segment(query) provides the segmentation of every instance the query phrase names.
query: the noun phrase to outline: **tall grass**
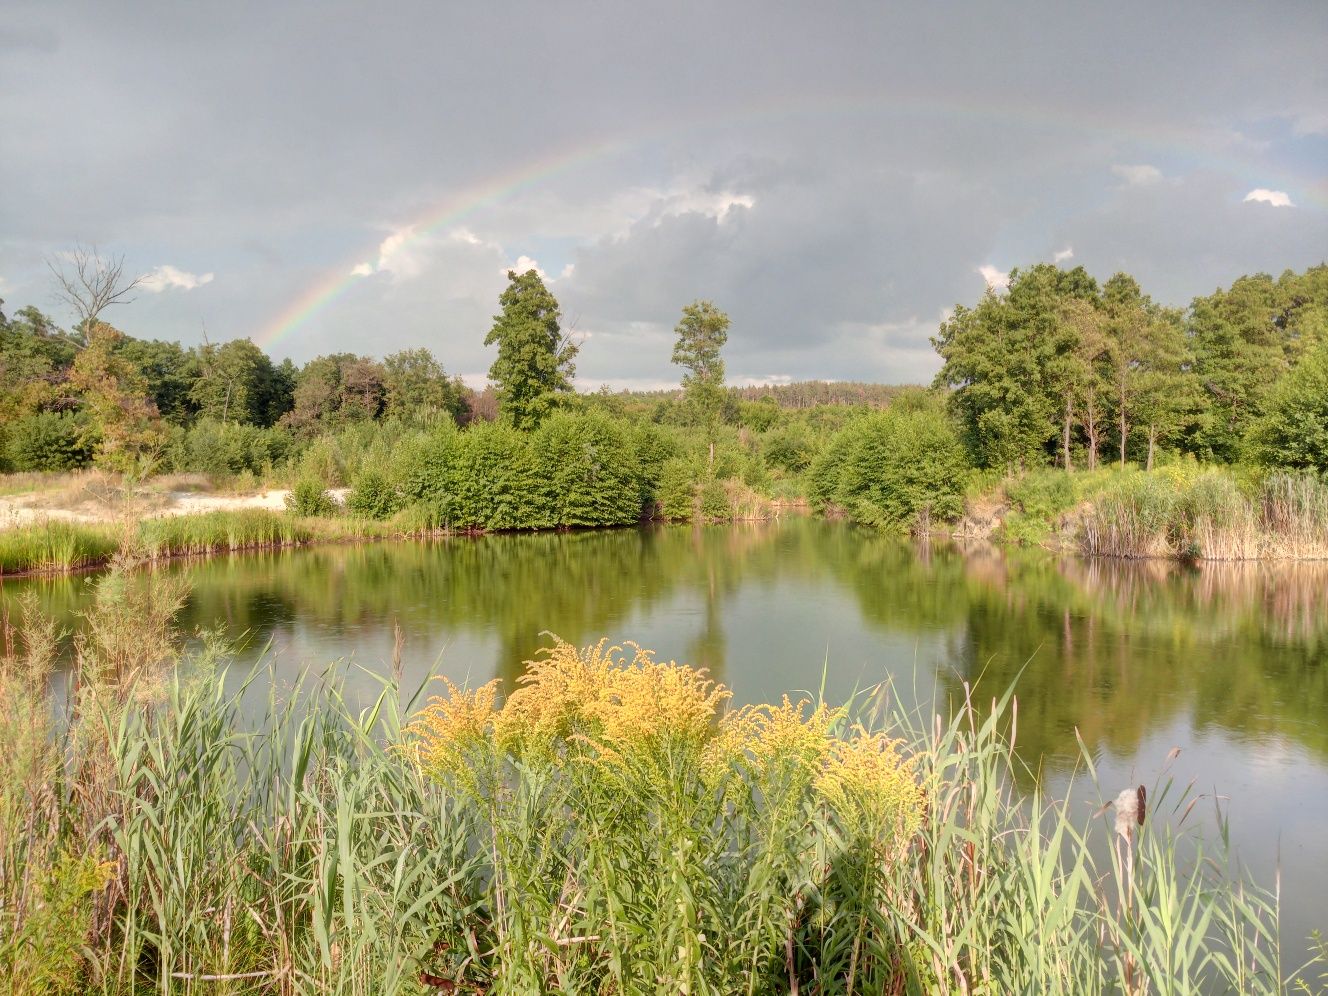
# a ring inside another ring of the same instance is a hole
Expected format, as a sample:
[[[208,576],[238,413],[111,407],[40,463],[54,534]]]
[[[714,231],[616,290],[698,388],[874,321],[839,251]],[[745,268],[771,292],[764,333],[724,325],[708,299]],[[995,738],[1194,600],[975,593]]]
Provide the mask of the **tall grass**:
[[[1081,547],[1087,554],[1118,557],[1161,557],[1216,560],[1283,559],[1328,559],[1328,482],[1311,474],[1274,473],[1247,490],[1229,470],[1212,468],[1192,472],[1165,467],[1160,472],[1119,474],[1096,496],[1082,520]]]
[[[409,530],[367,519],[299,517],[262,509],[236,509],[187,515],[148,518],[129,524],[110,526],[52,521],[0,531],[0,574],[55,573],[105,566],[122,549],[145,561],[184,556],[286,547],[316,542],[333,542],[381,538],[403,534]]]
[[[0,971],[11,992],[306,993],[566,993],[1281,992],[1275,898],[1228,873],[1224,854],[1205,861],[1190,837],[1174,835],[1195,799],[1159,783],[1144,825],[1072,812],[1067,804],[1013,794],[1015,753],[1000,731],[1015,724],[1010,696],[983,713],[969,703],[925,728],[863,699],[849,709],[803,703],[735,710],[706,674],[601,644],[582,650],[555,643],[504,701],[494,684],[471,691],[450,688],[426,707],[387,677],[370,703],[350,702],[333,672],[307,675],[280,696],[273,672],[228,673],[214,648],[175,666],[166,611],[151,612],[139,641],[126,639],[145,610],[103,581],[69,712],[57,720],[46,697],[55,633],[25,605],[25,642],[8,627],[0,684]],[[182,594],[172,587],[155,593],[165,607]]]
[[[79,570],[106,562],[119,547],[121,538],[117,530],[112,527],[51,520],[37,524],[0,530],[0,575],[37,572],[55,572]]]

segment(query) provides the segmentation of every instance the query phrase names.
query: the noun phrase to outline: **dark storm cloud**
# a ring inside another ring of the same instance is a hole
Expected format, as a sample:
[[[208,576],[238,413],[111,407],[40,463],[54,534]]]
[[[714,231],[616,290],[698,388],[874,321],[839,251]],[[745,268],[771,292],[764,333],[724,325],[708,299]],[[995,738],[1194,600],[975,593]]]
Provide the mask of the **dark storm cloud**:
[[[452,370],[479,374],[490,361],[480,344],[507,266],[529,256],[543,268],[585,340],[580,367],[584,382],[669,380],[669,330],[687,300],[711,296],[735,317],[728,367],[734,374],[921,379],[935,367],[925,342],[943,309],[982,292],[981,266],[1001,271],[1067,250],[1099,276],[1127,267],[1160,299],[1178,303],[1249,270],[1279,270],[1320,261],[1328,244],[1322,151],[1328,126],[1328,14],[1322,3],[948,4],[343,4],[9,3],[0,23],[0,293],[13,305],[51,302],[40,258],[82,239],[117,248],[141,271],[170,265],[175,275],[114,318],[134,333],[196,341],[204,322],[213,339],[264,333],[305,294],[361,268],[370,272],[275,345],[298,358],[342,348],[374,353],[428,343]],[[1286,192],[1295,208],[1241,201],[1254,188]],[[418,221],[460,208],[431,232]]]

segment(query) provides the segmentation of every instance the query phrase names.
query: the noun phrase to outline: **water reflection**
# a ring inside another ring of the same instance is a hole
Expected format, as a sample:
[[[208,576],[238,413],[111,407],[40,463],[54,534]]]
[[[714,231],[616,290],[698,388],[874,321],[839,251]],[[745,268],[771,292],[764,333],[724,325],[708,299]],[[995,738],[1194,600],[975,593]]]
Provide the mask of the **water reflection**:
[[[254,653],[270,640],[290,667],[351,656],[370,667],[390,658],[393,621],[404,629],[413,674],[438,669],[454,678],[517,677],[521,663],[547,642],[546,631],[580,644],[604,636],[641,641],[662,654],[709,668],[745,701],[818,685],[826,669],[827,687],[842,694],[890,676],[904,699],[930,707],[932,694],[957,697],[966,681],[982,696],[998,694],[1019,677],[1020,739],[1025,755],[1062,761],[1075,753],[1074,728],[1091,747],[1128,755],[1150,731],[1186,715],[1196,729],[1219,729],[1249,740],[1284,739],[1328,755],[1328,564],[1181,565],[1057,558],[1038,553],[912,545],[833,523],[796,519],[730,528],[671,528],[451,539],[435,542],[336,547],[222,558],[171,566],[189,575],[194,589],[181,621],[185,631],[221,626],[232,636],[245,634]],[[72,627],[88,597],[88,578],[3,583],[5,596],[29,586]]]
[[[888,678],[905,708],[944,711],[971,686],[980,701],[998,695],[1018,678],[1020,751],[1031,765],[1060,787],[1077,759],[1076,728],[1094,755],[1105,782],[1117,786],[1150,780],[1173,745],[1184,748],[1178,775],[1232,796],[1233,836],[1267,882],[1280,840],[1287,936],[1298,937],[1328,920],[1321,897],[1328,886],[1328,741],[1328,564],[1181,565],[1100,561],[940,545],[920,547],[838,524],[795,518],[780,523],[449,539],[437,542],[318,548],[175,564],[194,584],[181,622],[185,631],[222,626],[232,637],[247,633],[250,658],[270,643],[284,681],[304,667],[347,657],[349,690],[377,691],[366,671],[386,671],[397,621],[405,633],[407,683],[423,683],[431,672],[474,683],[497,675],[511,680],[552,631],[573,642],[633,639],[667,657],[708,667],[744,701],[773,700],[786,691],[822,688],[833,701]],[[30,587],[72,628],[90,593],[86,577],[0,583],[5,597]]]

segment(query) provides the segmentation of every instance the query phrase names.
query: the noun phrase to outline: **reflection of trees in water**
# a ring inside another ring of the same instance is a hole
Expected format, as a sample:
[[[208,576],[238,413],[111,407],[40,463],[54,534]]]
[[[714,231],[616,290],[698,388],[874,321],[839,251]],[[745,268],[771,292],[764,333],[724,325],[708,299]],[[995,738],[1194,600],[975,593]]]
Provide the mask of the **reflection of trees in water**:
[[[1196,726],[1216,726],[1248,736],[1281,735],[1328,754],[1328,733],[1319,720],[1328,707],[1328,564],[1222,564],[1188,568],[1169,562],[1135,562],[1055,558],[1039,551],[1002,552],[990,547],[962,551],[946,544],[919,551],[901,542],[844,529],[814,547],[831,572],[856,595],[863,619],[890,631],[944,632],[949,650],[939,666],[943,688],[957,700],[964,681],[978,684],[981,699],[1002,693],[1017,677],[1020,702],[1019,739],[1026,757],[1073,753],[1076,726],[1087,744],[1130,754],[1148,731],[1188,710]]]
[[[852,594],[864,623],[880,632],[943,635],[949,651],[937,662],[943,691],[958,697],[962,681],[978,682],[982,697],[998,694],[1019,675],[1020,740],[1028,757],[1073,750],[1075,725],[1090,745],[1131,753],[1148,730],[1189,710],[1195,721],[1252,736],[1281,735],[1328,753],[1328,732],[1321,724],[1328,698],[1328,564],[1222,564],[1188,568],[1165,562],[1087,561],[1028,552],[913,545],[840,524],[797,518],[780,523],[456,538],[432,543],[391,543],[224,557],[172,566],[189,572],[195,588],[180,622],[184,631],[223,624],[232,635],[248,632],[256,640],[309,623],[348,645],[401,622],[408,644],[428,646],[450,630],[494,638],[499,645],[496,673],[510,681],[551,631],[580,644],[617,632],[632,617],[677,598],[697,610],[687,660],[723,678],[731,648],[742,644],[742,634],[729,631],[733,595],[758,596],[784,581],[810,588],[829,583]],[[85,577],[4,583],[5,597],[32,585],[69,626],[89,595]]]

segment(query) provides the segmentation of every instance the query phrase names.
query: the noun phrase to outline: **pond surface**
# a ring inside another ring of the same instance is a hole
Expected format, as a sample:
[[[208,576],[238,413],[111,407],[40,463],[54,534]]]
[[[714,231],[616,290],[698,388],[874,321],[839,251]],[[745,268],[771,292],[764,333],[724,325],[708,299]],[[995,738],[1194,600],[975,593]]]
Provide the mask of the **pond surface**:
[[[900,704],[924,715],[948,711],[971,684],[975,701],[990,701],[1018,678],[1018,747],[1053,790],[1063,789],[1080,759],[1076,730],[1094,759],[1105,796],[1141,781],[1152,787],[1174,747],[1182,749],[1168,770],[1177,785],[1222,797],[1239,857],[1265,883],[1272,884],[1280,860],[1285,944],[1296,953],[1311,929],[1328,927],[1328,564],[1207,565],[1200,568],[916,546],[837,523],[797,518],[768,524],[502,536],[284,551],[171,565],[193,582],[182,629],[223,626],[232,637],[244,635],[251,660],[269,644],[283,673],[344,659],[381,674],[391,665],[395,623],[402,627],[405,683],[410,688],[435,672],[474,685],[498,675],[510,682],[552,631],[572,643],[633,640],[667,658],[705,667],[734,689],[737,702],[776,700],[784,692],[821,688],[832,702],[888,679]],[[5,596],[30,586],[69,622],[88,596],[87,577],[4,582]],[[347,681],[368,695],[375,682],[352,666]]]

